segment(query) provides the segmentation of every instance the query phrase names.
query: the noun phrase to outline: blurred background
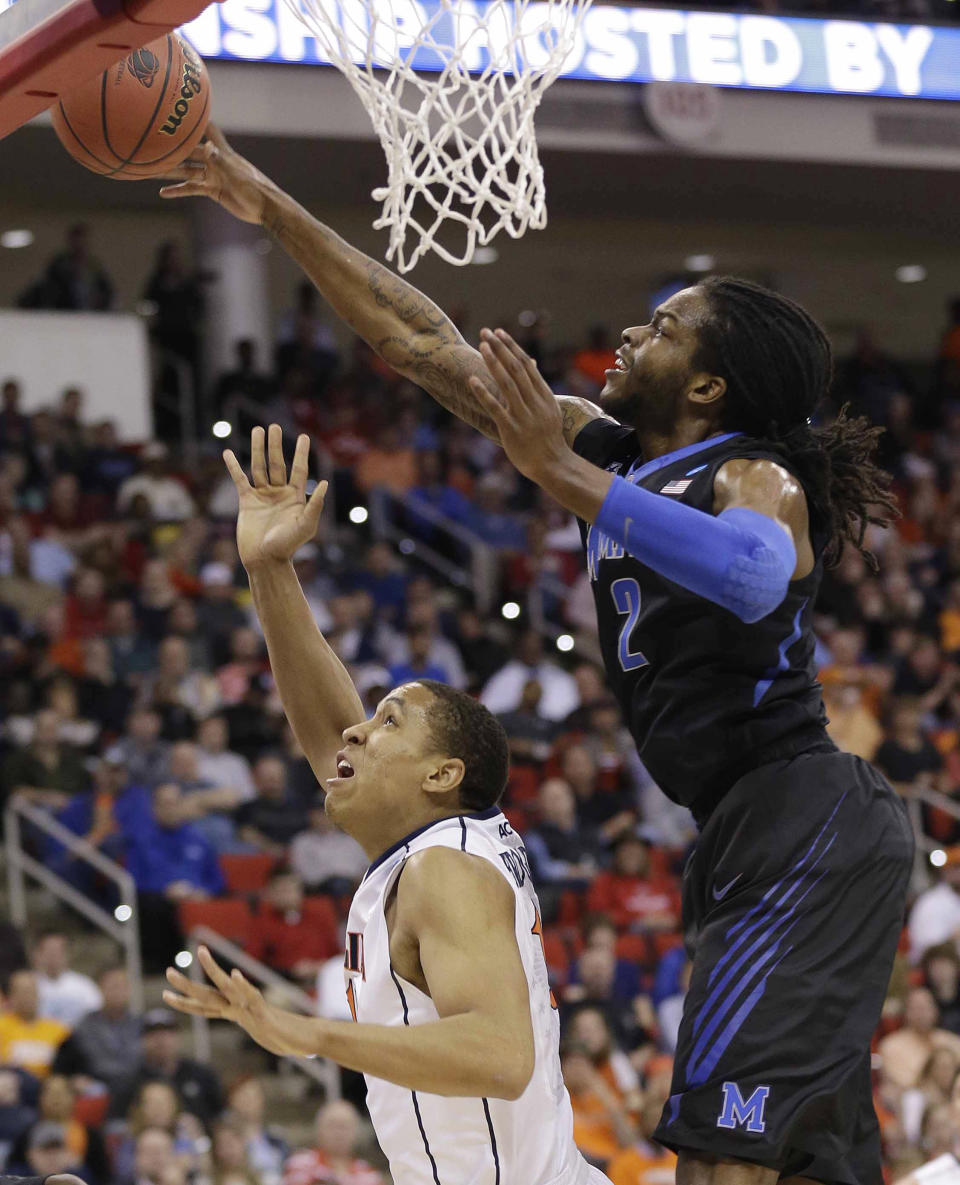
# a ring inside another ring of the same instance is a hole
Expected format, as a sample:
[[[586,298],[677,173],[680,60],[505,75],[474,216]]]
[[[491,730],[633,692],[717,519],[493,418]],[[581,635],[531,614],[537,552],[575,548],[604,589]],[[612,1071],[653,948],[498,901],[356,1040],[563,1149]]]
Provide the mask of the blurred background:
[[[156,184],[103,181],[69,160],[43,116],[4,141],[0,215],[0,766],[7,899],[0,951],[0,1167],[38,1174],[73,1169],[92,1185],[373,1185],[388,1178],[364,1111],[362,1081],[325,1064],[277,1062],[229,1028],[189,1025],[157,1005],[167,962],[189,969],[199,937],[288,1006],[343,1018],[343,920],[365,856],[325,822],[321,791],[285,724],[233,539],[236,499],[218,456],[225,443],[244,454],[251,425],[271,421],[311,434],[313,475],[332,481],[319,538],[297,554],[297,569],[318,622],[351,670],[369,709],[389,686],[422,675],[474,691],[506,724],[514,760],[505,813],[526,838],[543,906],[545,952],[562,1013],[564,1066],[582,1150],[619,1185],[672,1182],[674,1158],[648,1139],[666,1096],[688,969],[679,914],[679,876],[696,829],[651,783],[602,680],[592,602],[574,521],[508,465],[497,448],[451,417],[354,339],[271,240],[207,203],[161,203]],[[409,277],[448,311],[471,342],[484,324],[512,330],[558,392],[595,397],[624,327],[644,322],[663,297],[709,273],[743,274],[800,301],[825,324],[837,351],[836,383],[822,421],[846,403],[887,429],[880,446],[903,512],[893,529],[870,536],[879,572],[849,551],[825,580],[817,612],[822,684],[836,742],[876,762],[906,798],[920,843],[908,921],[875,1048],[874,1079],[889,1182],[960,1148],[960,254],[956,231],[960,77],[956,0],[818,3],[674,14],[669,72],[641,34],[663,9],[596,7],[571,72],[549,91],[536,117],[550,213],[546,230],[497,240],[464,269],[427,257]],[[190,28],[211,72],[216,119],[241,151],[353,244],[382,259],[387,236],[370,228],[386,167],[360,102],[277,7],[226,0]],[[792,71],[782,61],[791,36],[801,49]]]

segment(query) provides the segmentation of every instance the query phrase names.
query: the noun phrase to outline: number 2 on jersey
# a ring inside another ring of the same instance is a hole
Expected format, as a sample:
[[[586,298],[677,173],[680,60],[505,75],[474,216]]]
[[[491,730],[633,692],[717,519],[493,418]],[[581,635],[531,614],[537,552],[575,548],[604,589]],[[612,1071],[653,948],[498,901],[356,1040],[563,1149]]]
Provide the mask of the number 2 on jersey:
[[[624,577],[616,580],[612,583],[610,590],[618,614],[626,617],[619,634],[618,649],[619,662],[624,672],[632,671],[649,664],[643,653],[630,651],[630,639],[639,617],[641,606],[641,592],[637,579]]]

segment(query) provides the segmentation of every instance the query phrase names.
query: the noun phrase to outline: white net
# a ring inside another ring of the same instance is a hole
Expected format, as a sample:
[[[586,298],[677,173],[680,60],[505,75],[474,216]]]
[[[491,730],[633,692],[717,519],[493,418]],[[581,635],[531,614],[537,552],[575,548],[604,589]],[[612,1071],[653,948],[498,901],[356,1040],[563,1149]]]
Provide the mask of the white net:
[[[534,113],[546,88],[554,81],[573,45],[591,0],[285,0],[312,32],[323,54],[344,74],[366,107],[385,152],[388,168],[387,184],[372,193],[383,209],[373,226],[390,230],[388,257],[405,273],[430,249],[452,264],[464,265],[502,229],[515,238],[546,225],[545,187],[534,130]]]

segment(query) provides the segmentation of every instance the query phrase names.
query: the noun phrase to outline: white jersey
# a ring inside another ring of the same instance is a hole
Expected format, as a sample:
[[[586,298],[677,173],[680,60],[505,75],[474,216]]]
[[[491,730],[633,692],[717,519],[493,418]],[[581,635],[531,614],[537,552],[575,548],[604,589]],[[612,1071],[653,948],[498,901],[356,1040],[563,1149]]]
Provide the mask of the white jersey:
[[[960,1185],[960,1161],[951,1153],[947,1153],[925,1164],[910,1175],[918,1185]]]
[[[562,1080],[559,1056],[559,1019],[549,986],[541,937],[540,911],[524,846],[498,807],[483,812],[446,818],[421,828],[387,850],[370,867],[353,900],[347,924],[345,974],[348,998],[356,1020],[367,1023],[416,1026],[439,1019],[432,999],[398,975],[391,965],[385,903],[406,861],[414,852],[436,846],[458,849],[486,859],[501,873],[516,895],[515,933],[528,985],[536,1061],[531,1079],[520,1099],[454,1098],[412,1091],[371,1076],[366,1076],[370,1116],[396,1185],[584,1185],[607,1180],[588,1165],[574,1144],[572,1107]]]

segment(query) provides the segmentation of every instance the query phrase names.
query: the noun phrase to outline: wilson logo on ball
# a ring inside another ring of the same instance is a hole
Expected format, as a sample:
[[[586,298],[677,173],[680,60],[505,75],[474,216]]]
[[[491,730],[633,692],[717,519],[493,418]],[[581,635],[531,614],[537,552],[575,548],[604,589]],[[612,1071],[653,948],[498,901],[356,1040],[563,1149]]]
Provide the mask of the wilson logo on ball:
[[[159,59],[147,48],[143,48],[128,57],[127,66],[131,74],[144,86],[148,88],[152,87],[154,80],[160,69]]]
[[[201,93],[202,87],[200,64],[194,55],[184,45],[184,61],[181,87],[177,101],[159,129],[161,133],[171,136],[175,135],[183,120],[190,110],[190,105],[195,97]]]

